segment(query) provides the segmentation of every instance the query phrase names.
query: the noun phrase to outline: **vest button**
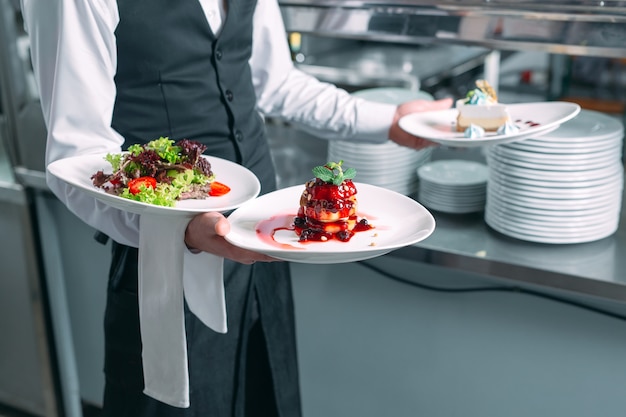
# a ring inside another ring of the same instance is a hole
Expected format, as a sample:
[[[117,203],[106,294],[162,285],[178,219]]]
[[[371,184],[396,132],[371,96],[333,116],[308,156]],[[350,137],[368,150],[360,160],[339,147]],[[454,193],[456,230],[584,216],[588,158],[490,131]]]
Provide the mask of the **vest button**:
[[[235,138],[237,142],[242,142],[243,140],[243,133],[241,131],[237,130],[235,132]]]
[[[223,56],[222,50],[218,48],[217,50],[216,48],[215,55],[217,60],[221,60]]]
[[[232,102],[234,97],[234,96],[231,90],[227,90],[225,91],[226,99],[230,102]]]

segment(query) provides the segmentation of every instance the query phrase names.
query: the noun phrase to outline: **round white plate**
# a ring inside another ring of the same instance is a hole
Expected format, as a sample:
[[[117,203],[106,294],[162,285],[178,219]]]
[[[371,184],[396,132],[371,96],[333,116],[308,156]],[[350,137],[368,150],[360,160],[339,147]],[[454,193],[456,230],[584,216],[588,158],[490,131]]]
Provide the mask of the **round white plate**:
[[[457,132],[455,124],[458,111],[454,109],[409,114],[399,120],[400,127],[409,133],[444,145],[456,147],[472,147],[511,142],[533,137],[537,137],[552,131],[565,122],[575,117],[580,111],[580,106],[574,103],[564,102],[538,102],[506,105],[511,120],[517,124],[520,128],[519,132],[508,135],[499,135],[495,133],[489,133],[481,138],[469,139],[464,137],[463,132]],[[538,123],[534,128],[524,123],[528,121]]]
[[[430,198],[429,196],[419,195],[418,197],[418,201],[426,206],[432,205],[432,204],[443,207],[455,208],[456,207],[483,207],[486,203],[486,199],[481,199],[481,200],[462,202],[464,201],[452,201],[434,198]]]
[[[540,195],[546,194],[549,195],[584,195],[591,194],[591,195],[602,194],[622,187],[623,181],[623,177],[616,176],[593,184],[592,186],[584,186],[581,184],[572,183],[574,186],[559,186],[545,182],[540,185],[533,185],[521,182],[511,181],[512,177],[506,177],[491,173],[489,182],[496,185],[521,192],[534,193]]]
[[[530,197],[519,194],[514,191],[491,184],[488,187],[488,196],[496,195],[500,199],[516,201],[519,204],[525,204],[532,207],[553,208],[558,209],[570,207],[585,208],[593,208],[611,204],[621,198],[621,194],[618,193],[618,188],[616,187],[615,192],[596,197],[581,196],[576,198],[558,198],[558,196],[534,197]]]
[[[593,223],[580,223],[576,225],[572,223],[568,224],[562,224],[558,226],[554,224],[534,224],[517,219],[512,219],[506,218],[495,213],[489,208],[485,210],[485,217],[488,217],[491,222],[496,224],[509,230],[516,230],[520,232],[538,235],[555,236],[564,236],[593,233],[598,230],[603,230],[617,223],[619,216],[614,216],[601,222]]]
[[[357,188],[358,212],[359,218],[366,218],[375,229],[356,233],[349,242],[336,241],[299,243],[297,234],[291,230],[277,230],[272,240],[270,231],[279,226],[290,227],[299,207],[299,202],[304,186],[293,186],[264,195],[242,206],[230,215],[231,231],[225,238],[236,246],[263,253],[281,260],[303,263],[326,264],[351,262],[380,256],[399,248],[417,243],[430,236],[435,227],[435,220],[428,210],[415,201],[401,194],[379,187],[362,183],[355,183]]]
[[[357,170],[357,175],[366,174],[370,175],[391,172],[398,172],[413,171],[430,160],[430,155],[421,158],[417,158],[412,156],[401,156],[397,158],[393,157],[380,156],[367,158],[361,158],[353,154],[338,154],[333,152],[329,152],[327,158],[330,161],[344,161],[343,168],[353,168]],[[386,168],[383,170],[379,169],[382,165]]]
[[[436,184],[459,186],[482,184],[486,183],[488,178],[488,169],[487,165],[473,161],[459,160],[438,160],[422,165],[417,171],[420,179]]]
[[[92,196],[102,202],[113,207],[126,211],[139,214],[146,213],[164,215],[188,215],[205,212],[216,211],[230,211],[255,198],[260,193],[260,183],[256,176],[246,168],[233,162],[212,156],[203,156],[209,161],[216,180],[230,187],[232,191],[220,197],[209,197],[205,199],[194,199],[177,202],[174,207],[158,206],[135,201],[109,194],[93,185],[91,176],[100,170],[111,172],[111,165],[104,159],[105,155],[83,155],[62,159],[49,164],[47,168],[50,174]]]
[[[505,145],[497,145],[490,148],[488,152],[502,156],[506,158],[510,158],[524,161],[558,165],[559,164],[574,164],[578,162],[584,162],[604,160],[621,160],[621,154],[619,146],[600,151],[591,151],[591,149],[584,152],[559,154],[555,153],[544,153],[532,151],[515,149],[510,148]]]
[[[349,153],[354,153],[365,156],[386,155],[396,156],[399,155],[418,155],[432,151],[432,147],[420,150],[416,150],[402,146],[390,141],[378,144],[363,143],[343,141],[329,141],[328,148],[333,151]]]
[[[614,135],[601,140],[595,139],[582,142],[566,141],[555,141],[548,138],[547,134],[544,140],[540,139],[527,139],[515,142],[501,144],[500,146],[510,149],[522,150],[530,152],[549,154],[569,154],[590,153],[618,148],[622,146],[623,135]]]
[[[583,216],[591,216],[598,215],[609,212],[613,212],[621,201],[615,201],[612,206],[608,205],[604,205],[590,208],[572,207],[557,207],[559,208],[530,206],[514,201],[506,200],[492,196],[488,196],[486,205],[491,206],[496,206],[506,212],[513,212],[512,215],[516,215],[518,213],[522,213],[539,218],[554,216],[569,218]]]
[[[480,193],[470,194],[455,194],[441,193],[431,190],[420,188],[420,196],[427,197],[435,201],[439,200],[443,201],[458,202],[464,202],[462,203],[484,201],[486,197],[486,190]]]
[[[486,188],[480,192],[470,193],[451,193],[439,192],[436,190],[432,190],[427,188],[422,185],[419,189],[420,195],[424,196],[428,196],[433,199],[439,199],[451,201],[464,201],[462,202],[477,201],[484,200],[486,196]]]
[[[561,140],[568,142],[594,142],[603,138],[617,134],[622,135],[624,129],[620,120],[599,112],[583,109],[575,117],[563,124],[556,130],[544,136],[538,140],[543,141],[557,142]]]
[[[479,212],[484,210],[484,204],[463,206],[461,205],[450,205],[442,204],[437,202],[423,201],[422,203],[427,207],[435,211],[446,213],[455,214],[463,214],[470,213]]]
[[[327,160],[334,161],[344,160],[343,167],[348,168],[352,167],[358,170],[359,173],[367,171],[372,173],[381,171],[380,166],[382,165],[389,169],[399,171],[403,171],[413,166],[418,166],[430,160],[431,154],[421,155],[404,154],[395,156],[391,156],[380,154],[374,154],[370,156],[366,156],[360,155],[356,152],[350,152],[340,153],[329,150]]]
[[[563,225],[578,224],[595,224],[612,220],[615,216],[619,216],[619,207],[608,208],[594,213],[567,216],[557,215],[553,215],[548,211],[542,211],[541,214],[534,214],[527,212],[519,211],[509,208],[503,208],[497,204],[490,202],[485,205],[486,211],[490,212],[491,216],[517,222],[540,225],[555,227],[559,227]]]
[[[540,160],[525,160],[504,156],[497,152],[489,152],[489,158],[510,166],[546,171],[569,172],[577,172],[601,169],[620,161],[619,155],[610,155],[597,159],[590,159],[575,161],[560,161],[556,159],[551,161]]]
[[[552,181],[562,181],[593,180],[605,178],[612,176],[617,172],[624,172],[621,163],[614,163],[601,168],[582,171],[541,170],[518,167],[507,163],[503,163],[488,155],[488,164],[491,170],[495,170],[505,175],[512,175],[518,177],[533,179]]]
[[[493,216],[498,218],[505,222],[525,224],[557,229],[574,225],[591,225],[598,224],[609,221],[614,221],[616,217],[619,218],[620,208],[621,204],[614,204],[604,207],[604,210],[579,215],[559,216],[551,215],[549,211],[544,211],[544,214],[533,214],[526,212],[512,210],[503,208],[497,204],[491,202],[485,205],[487,210],[491,212]]]
[[[533,179],[511,175],[492,169],[490,172],[490,181],[497,181],[506,186],[511,186],[520,188],[541,189],[574,189],[600,186],[604,186],[608,184],[612,184],[623,179],[623,174],[618,171],[611,175],[599,179],[585,180],[578,180],[566,178],[559,180],[551,179],[547,178],[543,179]]]
[[[492,219],[486,216],[485,221],[492,229],[505,235],[522,240],[539,243],[558,244],[569,244],[590,242],[607,237],[617,232],[618,224],[606,225],[607,226],[588,233],[579,233],[569,236],[557,236],[553,233],[531,233],[519,230],[508,228],[499,224]]]
[[[500,226],[509,230],[516,230],[521,233],[554,237],[558,236],[563,237],[565,236],[570,237],[584,235],[596,232],[600,230],[604,230],[608,228],[612,228],[615,222],[605,222],[598,224],[582,226],[568,226],[561,228],[553,228],[529,225],[530,224],[523,224],[518,222],[514,224],[501,222],[490,217],[489,213],[485,211],[485,215],[490,218],[492,224],[497,224]]]

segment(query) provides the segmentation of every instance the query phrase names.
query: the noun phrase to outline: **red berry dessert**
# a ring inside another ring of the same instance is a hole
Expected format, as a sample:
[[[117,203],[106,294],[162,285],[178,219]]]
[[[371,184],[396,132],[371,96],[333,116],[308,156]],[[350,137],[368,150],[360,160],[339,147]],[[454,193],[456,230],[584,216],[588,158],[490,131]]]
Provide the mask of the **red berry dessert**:
[[[357,222],[357,201],[356,197],[357,191],[352,179],[357,172],[352,168],[343,171],[342,166],[343,160],[337,163],[330,162],[323,166],[314,167],[313,172],[316,177],[305,184],[305,189],[301,195],[298,213],[294,221],[294,227],[300,241],[326,241],[332,239],[336,239],[347,242],[353,235],[358,222],[361,228],[368,227],[366,219]]]

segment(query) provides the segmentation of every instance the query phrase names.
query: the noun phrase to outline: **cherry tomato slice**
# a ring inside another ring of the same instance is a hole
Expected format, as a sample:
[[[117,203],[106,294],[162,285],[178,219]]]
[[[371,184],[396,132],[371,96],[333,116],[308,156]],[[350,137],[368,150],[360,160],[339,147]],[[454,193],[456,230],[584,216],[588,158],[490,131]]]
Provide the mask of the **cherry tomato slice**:
[[[141,177],[131,180],[128,184],[129,192],[134,195],[141,193],[142,189],[149,188],[156,188],[157,183],[156,179],[152,177],[145,176]]]
[[[211,184],[211,188],[209,192],[210,197],[211,196],[221,196],[226,194],[230,191],[230,187],[222,183],[215,181],[214,180]]]

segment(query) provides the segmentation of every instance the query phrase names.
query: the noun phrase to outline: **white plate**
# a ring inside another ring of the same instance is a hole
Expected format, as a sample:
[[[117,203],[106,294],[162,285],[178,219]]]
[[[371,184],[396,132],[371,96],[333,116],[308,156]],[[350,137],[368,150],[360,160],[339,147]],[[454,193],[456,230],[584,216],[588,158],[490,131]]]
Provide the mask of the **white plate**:
[[[581,225],[576,226],[572,225],[567,225],[561,228],[537,226],[529,224],[524,224],[519,221],[513,224],[510,222],[503,222],[493,218],[487,210],[484,214],[490,218],[491,223],[494,223],[509,230],[516,230],[520,232],[535,235],[541,235],[554,237],[557,236],[567,236],[569,237],[583,235],[593,233],[613,226],[616,222],[615,220],[602,222],[597,224]]]
[[[459,186],[483,184],[487,182],[488,176],[488,169],[487,165],[473,161],[459,160],[439,160],[422,165],[417,171],[419,178],[435,184]]]
[[[329,150],[326,158],[330,161],[335,161],[344,160],[343,167],[348,168],[352,167],[361,172],[367,171],[372,172],[380,172],[380,164],[392,170],[403,170],[410,169],[411,166],[418,166],[431,159],[431,153],[423,154],[416,154],[408,153],[393,155],[389,155],[381,153],[366,156],[356,151],[352,151],[338,152]]]
[[[340,154],[355,155],[372,158],[378,155],[394,157],[403,156],[409,156],[418,157],[422,154],[432,152],[432,147],[421,149],[423,150],[415,150],[392,143],[388,144],[374,144],[362,143],[342,142],[330,141],[328,145],[328,149],[333,152]]]
[[[564,102],[539,102],[535,103],[512,104],[507,106],[510,118],[514,122],[519,120],[520,132],[508,135],[499,135],[495,133],[488,133],[483,138],[469,139],[464,137],[462,132],[457,132],[455,124],[458,111],[454,109],[409,114],[401,118],[399,122],[400,127],[409,133],[444,145],[456,147],[472,147],[511,142],[533,137],[538,137],[554,130],[562,124],[576,116],[580,111],[580,106],[574,103]],[[523,123],[527,121],[538,122],[538,126],[530,127]]]
[[[559,244],[569,244],[589,242],[602,239],[615,233],[619,224],[609,224],[604,227],[588,233],[578,233],[572,236],[557,236],[553,233],[541,233],[537,234],[508,228],[499,224],[488,216],[486,216],[485,221],[491,228],[505,235],[522,240],[540,243]]]
[[[438,201],[456,203],[468,203],[484,201],[486,197],[486,190],[480,194],[470,195],[449,194],[439,193],[421,188],[419,192],[420,197],[424,197],[428,198],[433,201]]]
[[[618,171],[612,175],[598,179],[588,181],[565,178],[563,180],[545,179],[531,179],[502,173],[492,168],[490,171],[490,181],[497,181],[506,186],[510,186],[519,188],[542,189],[575,189],[602,186],[615,183],[617,181],[621,181],[623,177],[622,173]]]
[[[358,191],[358,218],[366,218],[375,229],[356,233],[349,242],[332,241],[300,243],[296,234],[291,230],[278,230],[272,239],[268,236],[274,228],[279,226],[290,227],[299,207],[299,202],[304,186],[293,186],[264,195],[242,206],[230,215],[231,231],[225,238],[234,245],[269,255],[278,259],[302,263],[327,264],[351,262],[380,256],[399,248],[417,243],[428,237],[434,231],[435,221],[430,212],[417,202],[403,195],[386,189],[363,183],[355,183]]]
[[[584,181],[601,179],[612,176],[617,172],[623,172],[623,168],[621,163],[614,163],[598,169],[594,169],[583,171],[544,170],[532,169],[519,167],[509,164],[500,162],[488,154],[488,164],[489,168],[505,175],[510,175],[524,178],[551,181],[576,181],[580,180]]]
[[[582,196],[591,197],[604,195],[609,192],[618,192],[621,188],[621,181],[608,183],[593,187],[567,188],[557,188],[535,187],[527,185],[518,184],[502,181],[494,177],[490,178],[490,184],[503,189],[510,190],[521,195],[554,198],[579,198]]]
[[[596,231],[614,227],[618,222],[619,216],[614,216],[610,218],[604,219],[598,222],[586,224],[562,224],[560,228],[553,225],[538,225],[524,222],[517,219],[508,219],[493,213],[489,207],[485,212],[485,219],[488,219],[491,224],[495,224],[508,230],[534,235],[557,236],[576,236],[580,234],[588,234]]]
[[[558,129],[546,135],[540,139],[552,142],[564,141],[567,142],[594,142],[613,135],[619,134],[623,134],[623,127],[622,123],[618,118],[594,111],[583,109],[573,118],[566,123],[562,124]]]
[[[145,213],[165,215],[183,215],[187,216],[191,214],[214,211],[226,211],[234,209],[256,197],[260,191],[260,183],[256,176],[246,168],[233,162],[212,156],[205,156],[209,161],[216,180],[230,187],[231,191],[223,196],[179,201],[174,207],[158,206],[135,201],[109,194],[93,185],[91,176],[98,171],[111,172],[111,165],[104,159],[105,155],[82,155],[59,160],[49,164],[47,169],[52,175],[69,184],[78,188],[104,203],[113,207],[126,211],[139,214]]]
[[[537,227],[543,230],[548,231],[552,230],[557,231],[567,230],[573,227],[597,227],[608,222],[613,223],[619,216],[619,211],[613,210],[605,214],[600,214],[592,216],[585,216],[571,217],[564,221],[554,220],[554,218],[543,218],[528,216],[523,216],[511,215],[511,212],[499,210],[496,206],[490,205],[486,205],[485,210],[491,218],[499,220],[503,224],[507,224],[516,225],[520,227]]]
[[[542,160],[535,160],[516,158],[504,155],[499,152],[492,152],[490,151],[488,155],[490,161],[494,160],[507,165],[517,167],[543,171],[570,172],[578,172],[601,169],[620,161],[620,155],[607,155],[598,159],[570,160],[561,160],[555,159],[550,161]]]
[[[506,200],[496,197],[488,196],[486,206],[495,206],[506,212],[514,212],[512,215],[519,213],[522,217],[524,214],[535,217],[540,218],[555,216],[566,218],[585,216],[594,216],[609,212],[612,213],[615,207],[619,209],[618,205],[621,201],[614,202],[612,207],[603,205],[598,207],[592,208],[570,207],[569,208],[563,207],[556,208],[531,206],[510,200]]]
[[[423,204],[427,207],[435,211],[444,213],[457,214],[462,214],[479,212],[484,210],[484,204],[476,205],[458,206],[460,205],[448,205],[435,202],[424,201]]]
[[[432,201],[436,201],[467,204],[468,203],[475,203],[484,202],[486,198],[486,192],[481,194],[473,195],[460,196],[452,195],[447,195],[426,190],[420,189],[419,194],[420,198],[426,198]]]
[[[510,158],[530,162],[534,162],[548,164],[574,164],[580,161],[584,162],[604,160],[620,160],[621,156],[620,147],[618,146],[604,150],[591,152],[590,148],[586,152],[574,153],[565,153],[561,154],[549,153],[544,153],[532,151],[513,149],[508,147],[508,145],[499,145],[490,147],[489,152],[506,158]]]
[[[622,147],[623,135],[615,135],[602,139],[591,139],[583,142],[567,141],[562,140],[558,141],[550,139],[546,134],[543,138],[535,139],[527,139],[511,143],[501,144],[501,146],[509,149],[524,150],[530,152],[549,154],[573,154],[597,152]]]
[[[488,198],[495,195],[500,199],[514,201],[520,204],[525,204],[532,207],[551,208],[559,209],[568,207],[587,208],[595,208],[613,203],[621,198],[621,193],[618,193],[619,189],[615,186],[615,192],[597,197],[582,196],[575,198],[558,198],[561,196],[539,197],[530,197],[519,194],[513,190],[498,186],[494,184],[490,183],[488,187]]]
[[[556,227],[563,225],[578,224],[582,223],[587,224],[594,224],[611,220],[620,213],[620,207],[606,208],[595,213],[580,214],[567,216],[559,215],[554,215],[547,211],[538,212],[534,214],[527,211],[518,211],[510,207],[503,208],[496,203],[490,202],[485,205],[485,210],[489,212],[493,218],[506,219],[517,222],[541,225],[548,225]]]
[[[473,195],[477,193],[484,193],[485,188],[487,184],[487,180],[483,183],[478,184],[466,185],[446,185],[434,183],[421,179],[420,181],[420,185],[422,188],[430,190],[447,194],[466,194]]]

